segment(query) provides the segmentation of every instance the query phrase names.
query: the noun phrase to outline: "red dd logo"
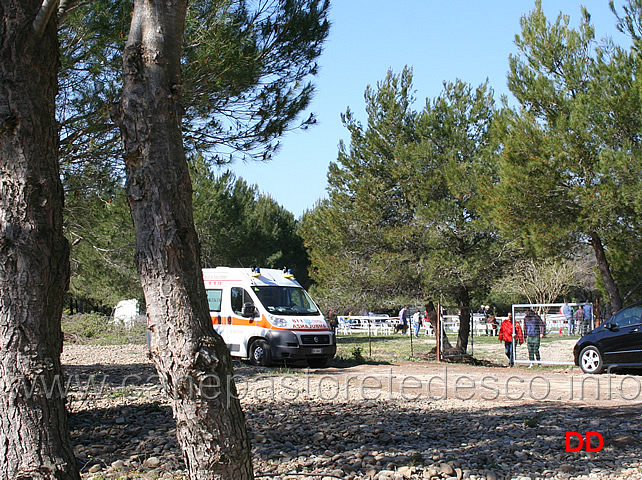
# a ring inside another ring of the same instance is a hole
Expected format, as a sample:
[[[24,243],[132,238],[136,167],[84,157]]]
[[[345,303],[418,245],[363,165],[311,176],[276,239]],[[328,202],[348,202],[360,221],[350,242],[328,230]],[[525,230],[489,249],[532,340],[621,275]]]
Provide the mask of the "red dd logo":
[[[583,449],[584,440],[581,434],[577,432],[566,432],[566,452],[577,452]],[[586,452],[599,452],[603,447],[603,438],[601,434],[597,432],[586,432]],[[591,447],[591,438],[598,438],[598,443],[597,447]],[[577,438],[577,446],[571,446],[571,438]]]

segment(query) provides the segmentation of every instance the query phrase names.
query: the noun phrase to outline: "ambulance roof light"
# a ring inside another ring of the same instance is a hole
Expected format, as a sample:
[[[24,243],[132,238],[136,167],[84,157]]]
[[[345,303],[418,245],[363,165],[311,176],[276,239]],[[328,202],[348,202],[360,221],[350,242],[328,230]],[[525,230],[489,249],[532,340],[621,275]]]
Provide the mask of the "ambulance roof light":
[[[294,277],[292,269],[287,269],[289,268],[285,267],[284,266],[283,271],[284,278],[292,279]]]

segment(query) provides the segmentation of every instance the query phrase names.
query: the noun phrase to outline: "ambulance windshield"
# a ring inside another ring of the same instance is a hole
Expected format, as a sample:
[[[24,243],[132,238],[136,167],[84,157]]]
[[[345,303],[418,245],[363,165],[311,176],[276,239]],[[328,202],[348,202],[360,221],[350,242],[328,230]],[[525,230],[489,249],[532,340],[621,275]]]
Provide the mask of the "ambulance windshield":
[[[297,287],[273,286],[255,286],[253,289],[261,303],[270,313],[280,315],[320,315],[320,313],[310,297],[304,289]]]

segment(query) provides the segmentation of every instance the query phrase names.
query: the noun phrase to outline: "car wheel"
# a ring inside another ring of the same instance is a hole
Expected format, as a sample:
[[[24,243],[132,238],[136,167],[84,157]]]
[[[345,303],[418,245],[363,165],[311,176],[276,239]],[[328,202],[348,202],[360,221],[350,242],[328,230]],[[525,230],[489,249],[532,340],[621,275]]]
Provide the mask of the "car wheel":
[[[260,339],[254,341],[251,345],[249,359],[251,364],[257,366],[267,366],[271,365],[272,361],[269,344],[266,340]]]
[[[602,372],[603,368],[603,364],[602,355],[596,347],[592,346],[587,346],[581,351],[579,359],[579,363],[580,367],[584,373],[593,374],[597,374]]]
[[[323,368],[327,366],[329,361],[330,360],[326,357],[327,358],[320,358],[308,359],[307,362],[309,367],[312,368]]]

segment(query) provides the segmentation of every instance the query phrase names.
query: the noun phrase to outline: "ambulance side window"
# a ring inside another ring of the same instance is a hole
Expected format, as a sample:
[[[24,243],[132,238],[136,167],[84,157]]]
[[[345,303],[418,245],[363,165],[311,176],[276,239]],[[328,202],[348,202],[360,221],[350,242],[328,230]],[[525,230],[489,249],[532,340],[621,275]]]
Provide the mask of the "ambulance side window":
[[[222,290],[218,289],[219,290],[207,290],[207,295],[209,307],[209,312],[221,312],[222,294]]]
[[[237,315],[242,315],[243,303],[254,303],[249,293],[244,289],[240,287],[233,287],[231,290],[231,304],[233,312]]]

